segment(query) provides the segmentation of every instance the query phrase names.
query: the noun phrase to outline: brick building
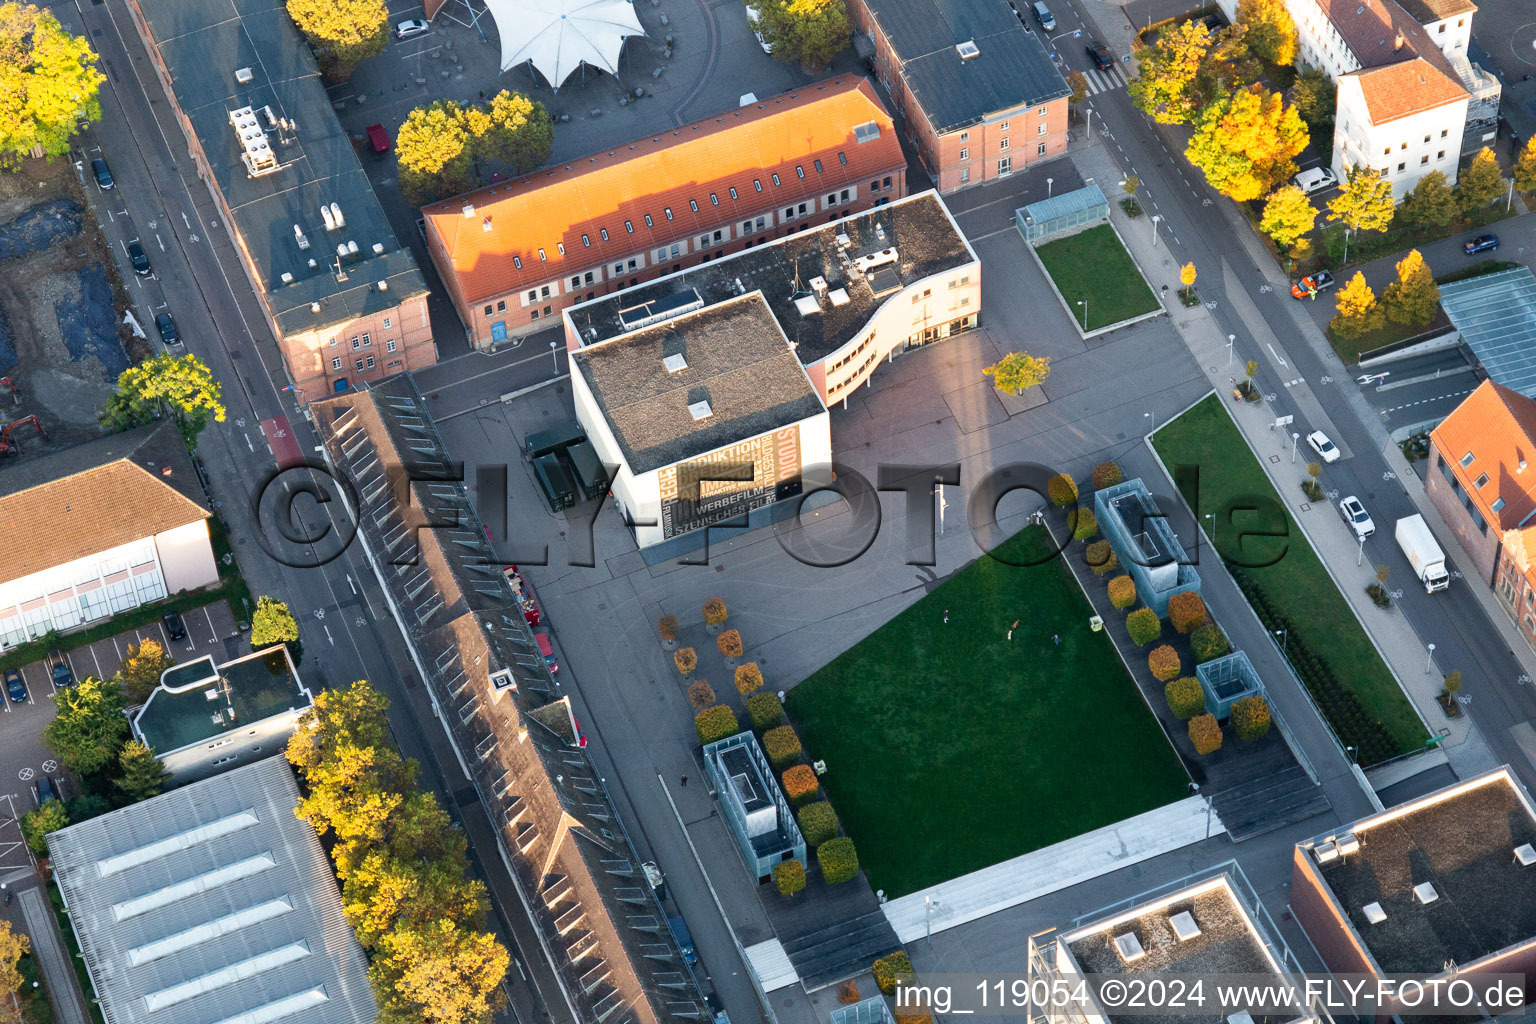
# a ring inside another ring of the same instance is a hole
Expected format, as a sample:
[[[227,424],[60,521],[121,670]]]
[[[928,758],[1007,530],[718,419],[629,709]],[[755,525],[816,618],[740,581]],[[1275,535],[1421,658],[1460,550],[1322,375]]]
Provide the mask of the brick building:
[[[844,75],[664,133],[427,206],[423,209],[429,250],[476,348],[559,324],[560,312],[570,305],[751,248],[790,233],[887,203],[906,194],[905,161],[890,118],[868,79]]]

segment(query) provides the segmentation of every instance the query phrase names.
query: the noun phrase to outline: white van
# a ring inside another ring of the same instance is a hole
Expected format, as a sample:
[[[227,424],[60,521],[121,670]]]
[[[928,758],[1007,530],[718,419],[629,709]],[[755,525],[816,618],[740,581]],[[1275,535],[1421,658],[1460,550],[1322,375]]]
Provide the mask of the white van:
[[[1319,167],[1301,171],[1292,178],[1292,182],[1308,195],[1332,187],[1337,184],[1337,178],[1328,167]]]
[[[1056,26],[1054,17],[1043,0],[1037,0],[1032,5],[1035,19],[1044,31],[1053,31]]]

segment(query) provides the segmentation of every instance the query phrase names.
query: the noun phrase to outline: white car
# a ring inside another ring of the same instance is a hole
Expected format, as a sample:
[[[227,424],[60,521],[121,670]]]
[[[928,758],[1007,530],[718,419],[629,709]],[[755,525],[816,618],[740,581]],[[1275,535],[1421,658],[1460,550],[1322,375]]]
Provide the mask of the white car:
[[[431,29],[427,21],[420,19],[410,19],[398,23],[395,30],[397,40],[405,40],[426,33]]]
[[[1300,187],[1307,196],[1337,185],[1337,178],[1328,167],[1319,167],[1301,171],[1292,177],[1292,183]]]
[[[757,11],[748,3],[745,7],[749,26],[765,54],[772,54],[772,45],[766,42],[758,28],[759,18]]]
[[[1374,523],[1357,496],[1351,495],[1340,501],[1338,507],[1340,514],[1353,529],[1357,537],[1361,539],[1371,536],[1374,532]]]
[[[1314,431],[1306,436],[1307,443],[1322,459],[1326,463],[1333,463],[1340,459],[1341,453],[1329,438],[1322,431]]]

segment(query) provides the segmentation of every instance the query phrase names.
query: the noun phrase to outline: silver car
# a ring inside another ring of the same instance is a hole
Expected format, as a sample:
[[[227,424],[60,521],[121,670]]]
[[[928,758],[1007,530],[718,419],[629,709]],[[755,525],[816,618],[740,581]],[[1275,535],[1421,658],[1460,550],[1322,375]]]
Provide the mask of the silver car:
[[[398,40],[404,40],[429,32],[430,26],[427,21],[420,19],[410,19],[398,23],[395,30],[395,35]]]
[[[1307,443],[1322,459],[1326,463],[1332,463],[1340,459],[1341,453],[1329,438],[1322,431],[1313,431],[1306,436]]]
[[[1351,527],[1358,538],[1362,539],[1373,535],[1375,530],[1374,523],[1357,496],[1351,495],[1339,501],[1338,508],[1340,513],[1343,518]]]

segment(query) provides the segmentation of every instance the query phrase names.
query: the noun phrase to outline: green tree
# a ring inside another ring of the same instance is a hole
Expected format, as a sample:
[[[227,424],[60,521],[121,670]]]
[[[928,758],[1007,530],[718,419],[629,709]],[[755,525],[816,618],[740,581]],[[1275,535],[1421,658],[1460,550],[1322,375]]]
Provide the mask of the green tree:
[[[1317,211],[1302,189],[1294,185],[1286,185],[1272,192],[1266,201],[1260,224],[1261,230],[1267,235],[1283,250],[1290,250],[1297,241],[1310,232],[1315,224]]]
[[[39,145],[48,160],[67,153],[80,121],[99,121],[101,114],[98,91],[105,78],[95,67],[98,58],[84,37],[68,35],[51,12],[29,4],[0,3],[0,166],[14,168]]]
[[[1387,286],[1382,297],[1382,304],[1386,315],[1391,321],[1410,326],[1425,326],[1432,320],[1440,299],[1440,293],[1429,268],[1418,250],[1414,248],[1396,266],[1398,278]]]
[[[1292,87],[1292,102],[1303,121],[1314,128],[1331,124],[1335,116],[1337,87],[1322,69],[1307,66],[1300,71]]]
[[[1259,198],[1296,171],[1294,159],[1307,145],[1307,131],[1294,109],[1285,107],[1281,97],[1256,86],[1210,103],[1197,117],[1195,132],[1186,149],[1186,157],[1204,173],[1212,186],[1235,201],[1244,202]]]
[[[1460,172],[1455,190],[1457,203],[1463,216],[1468,216],[1503,195],[1506,187],[1498,161],[1491,149],[1485,146],[1476,154],[1468,167]]]
[[[145,638],[139,644],[127,644],[126,656],[116,678],[123,690],[127,706],[141,705],[158,685],[162,674],[173,663],[161,644],[153,638]]]
[[[333,81],[343,81],[349,78],[359,63],[381,53],[387,45],[389,37],[388,8],[384,0],[287,0],[287,12],[315,50],[322,73]]]
[[[480,159],[509,162],[520,175],[543,165],[549,158],[553,140],[552,119],[543,103],[531,100],[523,94],[502,90],[483,106],[489,130],[475,136],[476,149]]]
[[[1032,387],[1043,384],[1050,374],[1050,356],[1032,356],[1022,352],[1011,352],[996,363],[983,369],[984,375],[992,377],[997,388],[1017,395]]]
[[[1429,171],[1403,199],[1403,205],[1396,213],[1403,223],[1415,228],[1438,227],[1448,227],[1456,217],[1456,195],[1445,181],[1445,175],[1437,171]]]
[[[168,776],[161,760],[156,757],[151,749],[138,740],[131,740],[122,746],[118,756],[118,776],[113,783],[130,802],[138,802],[159,794]]]
[[[297,622],[285,603],[269,596],[260,596],[251,622],[250,641],[253,650],[279,644],[297,644],[299,637]]]
[[[12,994],[18,991],[25,982],[18,968],[21,958],[31,950],[28,935],[13,931],[10,921],[0,920],[0,1023],[9,1024],[24,1019],[15,1012],[17,1008],[12,999]]]
[[[803,863],[797,859],[792,859],[775,865],[772,872],[773,878],[779,893],[784,896],[791,896],[805,889],[806,879],[805,868]]]
[[[850,45],[853,27],[844,0],[747,0],[748,4],[758,15],[758,30],[771,49],[773,58],[785,63],[796,64],[819,70]]]
[[[1351,340],[1371,331],[1379,329],[1385,324],[1385,314],[1378,304],[1374,292],[1369,286],[1362,272],[1358,271],[1338,293],[1336,301],[1336,313],[1330,322],[1329,329],[1342,338]]]
[[[474,172],[474,149],[463,109],[453,100],[438,100],[427,106],[413,109],[397,132],[395,147],[399,171],[399,187],[402,195],[410,204],[418,206],[472,189],[477,184]]]
[[[121,686],[114,680],[103,681],[89,676],[75,686],[62,689],[54,695],[57,711],[55,717],[43,730],[42,740],[64,766],[79,774],[95,774],[115,762],[120,747],[129,732],[129,723],[124,715],[125,699]]]
[[[1187,21],[1174,28],[1161,32],[1153,46],[1142,48],[1137,54],[1139,68],[1138,77],[1129,86],[1129,94],[1137,108],[1161,124],[1186,124],[1193,118],[1202,100],[1197,88],[1197,79],[1213,43],[1209,29],[1201,21]]]
[[[502,1008],[501,984],[510,964],[508,952],[491,933],[464,929],[450,919],[440,919],[417,926],[401,926],[383,936],[368,971],[379,1007],[378,1024],[480,1024]]]
[[[197,356],[189,354],[179,358],[161,352],[122,372],[117,379],[117,389],[108,399],[98,418],[102,426],[109,431],[120,431],[147,424],[168,414],[176,420],[188,449],[196,448],[198,436],[211,420],[222,423],[226,415],[221,386],[213,377],[208,367]]]
[[[1275,65],[1288,66],[1295,62],[1298,43],[1297,30],[1283,0],[1243,0],[1238,9],[1237,23],[1245,28],[1247,45],[1253,54]]]
[[[1532,136],[1521,150],[1514,164],[1513,171],[1516,189],[1526,192],[1536,190],[1536,136]]]
[[[56,799],[51,798],[46,800],[37,808],[23,815],[20,822],[24,840],[35,855],[39,857],[45,857],[48,851],[46,835],[70,825],[70,821],[64,805]]]
[[[1357,166],[1349,169],[1347,180],[1339,186],[1338,194],[1328,202],[1328,220],[1342,222],[1349,231],[1373,230],[1385,230],[1391,223],[1396,210],[1392,187],[1375,168]]]

